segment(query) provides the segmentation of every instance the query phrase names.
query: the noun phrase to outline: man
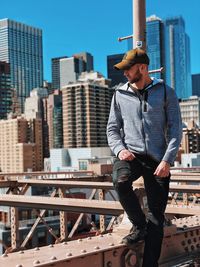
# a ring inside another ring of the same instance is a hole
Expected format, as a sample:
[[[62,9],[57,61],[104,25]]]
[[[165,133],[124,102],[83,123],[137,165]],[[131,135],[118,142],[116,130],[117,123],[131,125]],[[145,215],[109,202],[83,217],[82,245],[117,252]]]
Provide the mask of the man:
[[[173,165],[174,160],[179,147],[182,135],[182,126],[179,106],[177,97],[174,90],[168,86],[161,80],[154,79],[149,76],[148,71],[149,59],[144,50],[137,48],[127,52],[124,56],[122,61],[114,66],[117,70],[123,70],[128,82],[115,91],[112,101],[110,113],[107,128],[108,143],[115,156],[113,168],[113,181],[115,189],[118,194],[120,202],[127,214],[129,219],[133,225],[130,234],[123,238],[123,242],[127,245],[131,245],[141,240],[145,240],[145,244],[143,260],[143,267],[157,267],[160,255],[163,236],[163,232],[164,214],[167,203],[169,189],[170,171],[170,165]],[[141,176],[143,176],[148,205],[148,213],[146,218],[132,187],[132,182]]]

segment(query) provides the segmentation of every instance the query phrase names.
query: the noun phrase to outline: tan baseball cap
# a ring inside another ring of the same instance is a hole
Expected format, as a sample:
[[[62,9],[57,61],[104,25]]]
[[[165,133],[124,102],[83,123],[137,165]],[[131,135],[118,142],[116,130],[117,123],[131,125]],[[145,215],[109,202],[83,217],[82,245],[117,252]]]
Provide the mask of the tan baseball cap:
[[[114,65],[114,68],[118,70],[124,70],[128,69],[135,64],[139,63],[141,64],[145,64],[149,65],[149,58],[145,51],[144,50],[139,48],[134,48],[136,49],[129,50],[124,56],[122,60],[122,61],[117,64]]]

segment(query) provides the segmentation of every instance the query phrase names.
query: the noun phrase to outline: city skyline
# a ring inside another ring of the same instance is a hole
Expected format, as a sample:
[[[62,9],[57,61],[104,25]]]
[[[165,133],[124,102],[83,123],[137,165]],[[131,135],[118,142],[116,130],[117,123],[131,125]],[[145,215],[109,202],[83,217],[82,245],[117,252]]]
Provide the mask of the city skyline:
[[[51,57],[69,56],[84,51],[91,53],[94,57],[94,70],[99,71],[106,76],[107,71],[106,66],[106,55],[122,53],[127,50],[127,42],[118,42],[117,38],[121,36],[126,36],[132,34],[132,0],[124,0],[122,5],[121,1],[108,1],[104,0],[97,6],[93,1],[89,0],[83,3],[79,0],[65,2],[61,0],[48,2],[46,1],[31,1],[28,8],[25,1],[21,0],[16,3],[12,0],[9,3],[3,2],[0,12],[0,19],[9,18],[29,25],[35,27],[41,28],[43,32],[44,73],[44,78],[51,81]],[[200,37],[194,33],[198,23],[198,0],[193,0],[193,4],[189,9],[187,0],[167,1],[168,2],[161,1],[159,2],[146,0],[146,13],[147,17],[153,14],[155,14],[162,19],[169,17],[182,15],[185,21],[186,29],[191,41],[191,70],[192,74],[200,72],[198,61],[200,57],[200,52],[198,48]],[[168,7],[173,6],[173,8]]]

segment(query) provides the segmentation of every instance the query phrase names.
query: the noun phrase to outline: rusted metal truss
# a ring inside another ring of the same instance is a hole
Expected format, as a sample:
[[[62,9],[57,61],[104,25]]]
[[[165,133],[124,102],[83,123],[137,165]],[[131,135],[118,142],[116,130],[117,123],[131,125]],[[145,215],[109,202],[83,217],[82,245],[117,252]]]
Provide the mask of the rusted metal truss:
[[[62,267],[64,266],[69,267],[79,266],[84,267],[103,267],[107,266],[124,267],[136,267],[140,266],[143,252],[143,243],[137,244],[130,249],[129,249],[120,242],[122,238],[130,229],[131,225],[127,222],[127,218],[124,219],[120,225],[114,228],[112,233],[67,242],[63,242],[59,244],[53,244],[46,247],[36,248],[24,251],[21,251],[9,254],[5,254],[0,257],[0,266],[11,266],[9,267],[20,266],[27,267],[32,266],[36,267],[37,266],[43,267],[47,266]],[[187,222],[182,219],[173,220],[172,225],[165,227],[164,238],[159,266],[162,267],[183,266],[190,266],[188,265],[179,265],[184,259],[186,254],[190,256],[190,260],[193,256],[193,264],[200,252],[199,246],[200,230],[199,222],[200,217],[198,216],[187,217]]]
[[[104,194],[109,193],[114,200],[114,195],[110,190],[114,189],[111,183],[87,182],[83,182],[81,177],[79,181],[62,181],[35,179],[30,179],[30,180],[19,178],[21,179],[9,181],[7,180],[0,180],[0,187],[4,188],[9,185],[6,195],[0,195],[2,206],[11,206],[11,247],[7,248],[7,252],[14,251],[25,248],[28,242],[32,237],[39,223],[42,222],[47,228],[50,234],[53,236],[57,243],[72,238],[77,229],[79,224],[85,213],[101,214],[100,218],[104,218],[104,215],[109,214],[114,215],[111,220],[106,230],[105,227],[105,221],[101,219],[100,222],[100,231],[104,232],[109,231],[113,224],[115,217],[123,212],[121,207],[118,202],[109,202],[105,209],[101,205],[103,199],[99,200],[92,200],[93,209],[91,206],[90,200],[94,198],[96,193],[99,198],[103,195],[101,190],[105,189]],[[17,217],[18,213],[13,211],[20,207],[25,208],[33,208],[38,216],[30,230],[21,245],[16,243],[18,239],[19,230]],[[54,210],[60,210],[60,236],[56,236],[52,229],[48,225],[44,218],[45,213],[47,209]],[[65,198],[65,192],[70,193],[70,188],[90,188],[92,191],[88,199],[84,199],[80,201],[80,199],[73,199]],[[48,186],[49,187],[55,188],[50,197],[32,196],[28,196],[24,195],[30,186],[44,187]],[[77,220],[68,236],[67,227],[67,212],[71,212],[81,213]]]
[[[80,178],[75,181],[73,179],[67,180],[37,179],[33,178],[27,179],[22,178],[18,179],[15,178],[9,179],[7,175],[5,179],[0,180],[0,187],[4,188],[8,187],[7,194],[0,195],[0,202],[2,206],[11,206],[11,248],[7,248],[5,256],[9,252],[25,248],[27,243],[33,235],[37,226],[41,221],[45,224],[49,231],[54,237],[56,243],[60,243],[71,238],[77,229],[78,225],[84,214],[100,214],[100,232],[104,233],[112,228],[115,220],[117,216],[123,213],[122,207],[115,199],[113,192],[113,186],[111,182],[107,182],[108,177],[105,178],[105,182],[97,182],[91,181],[91,176],[88,176],[88,181],[84,181]],[[198,185],[200,181],[200,177],[198,173],[192,174],[194,173],[174,173],[172,176],[172,182],[170,188],[170,195],[169,202],[166,213],[184,216],[195,215],[195,214],[200,216],[200,208],[198,204],[200,189]],[[18,214],[17,210],[19,207],[36,208],[38,217],[21,245],[18,240]],[[56,236],[48,225],[44,218],[44,216],[46,209],[55,210],[60,210],[60,236]],[[88,188],[92,190],[88,199],[71,199],[64,197],[67,190],[69,193],[71,188]],[[25,194],[30,186],[44,187],[46,186],[54,188],[50,197],[32,196],[26,196]],[[66,212],[75,212],[80,214],[74,226],[69,234],[67,231],[67,216]],[[141,191],[142,193],[143,183],[134,183],[133,187],[139,190],[140,197],[142,196]],[[113,215],[113,216],[106,229],[105,224],[105,214]],[[106,194],[109,194],[114,201],[106,201]],[[120,247],[118,254],[124,254],[125,249]],[[94,200],[95,195],[98,195],[98,200]],[[190,184],[191,182],[196,183],[196,185]],[[131,255],[131,261],[133,261],[133,257]],[[129,266],[136,266],[134,265],[126,265]],[[39,264],[34,266],[40,266]]]

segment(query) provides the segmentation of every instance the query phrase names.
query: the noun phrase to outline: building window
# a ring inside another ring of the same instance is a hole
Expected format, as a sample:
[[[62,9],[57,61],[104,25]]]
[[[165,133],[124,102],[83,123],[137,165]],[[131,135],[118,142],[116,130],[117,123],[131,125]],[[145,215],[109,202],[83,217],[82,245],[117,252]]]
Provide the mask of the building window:
[[[79,170],[87,170],[88,165],[87,161],[79,161]]]

